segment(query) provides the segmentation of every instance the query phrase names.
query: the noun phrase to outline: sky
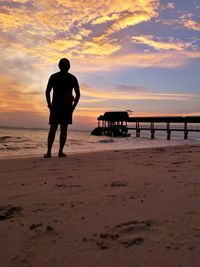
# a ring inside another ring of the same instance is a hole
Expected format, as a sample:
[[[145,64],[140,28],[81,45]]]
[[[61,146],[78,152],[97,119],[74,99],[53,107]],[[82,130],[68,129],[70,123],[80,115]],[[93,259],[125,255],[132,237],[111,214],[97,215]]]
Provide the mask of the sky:
[[[70,0],[0,0],[0,125],[27,127],[48,127],[48,110],[45,98],[46,85],[51,74],[58,71],[58,61],[65,56],[71,63],[70,72],[76,76],[80,84],[81,96],[80,102],[75,110],[72,129],[92,129],[97,123],[97,117],[107,111],[122,111],[131,110],[129,116],[200,115],[200,0],[125,0]]]

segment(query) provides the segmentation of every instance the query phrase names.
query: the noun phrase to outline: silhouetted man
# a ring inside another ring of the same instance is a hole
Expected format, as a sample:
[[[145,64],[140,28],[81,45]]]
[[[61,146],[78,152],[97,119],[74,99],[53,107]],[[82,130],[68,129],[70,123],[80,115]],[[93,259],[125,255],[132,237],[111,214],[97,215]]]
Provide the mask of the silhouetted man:
[[[47,153],[43,156],[46,158],[51,158],[51,151],[57,129],[60,123],[60,146],[58,154],[59,157],[66,157],[66,154],[62,152],[66,141],[68,125],[72,123],[72,115],[78,102],[80,97],[80,93],[78,81],[77,81],[76,77],[68,72],[70,68],[70,63],[68,59],[62,58],[59,63],[60,72],[58,72],[50,76],[47,86],[46,93],[46,98],[48,107],[50,111],[49,121],[50,127],[48,137],[48,148]],[[53,88],[53,93],[52,102],[50,94]],[[73,93],[73,89],[75,92],[75,99]]]

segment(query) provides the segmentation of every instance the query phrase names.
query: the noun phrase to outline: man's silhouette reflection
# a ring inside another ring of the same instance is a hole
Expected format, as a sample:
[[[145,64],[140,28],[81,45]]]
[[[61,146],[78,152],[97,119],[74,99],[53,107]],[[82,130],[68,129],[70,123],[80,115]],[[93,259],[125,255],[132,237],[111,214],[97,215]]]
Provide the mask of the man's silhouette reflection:
[[[48,107],[50,111],[49,121],[50,127],[48,137],[48,148],[47,153],[43,156],[46,158],[51,158],[51,151],[57,129],[60,123],[60,146],[58,154],[59,157],[66,157],[66,155],[63,151],[64,146],[66,141],[68,125],[72,123],[72,115],[75,108],[79,100],[80,96],[80,91],[78,82],[76,77],[68,72],[70,68],[70,63],[68,59],[62,58],[59,63],[60,71],[56,73],[51,75],[48,82],[46,92],[46,98]],[[50,93],[53,88],[53,96],[51,102],[51,97]],[[73,95],[73,90],[75,93],[75,98]]]

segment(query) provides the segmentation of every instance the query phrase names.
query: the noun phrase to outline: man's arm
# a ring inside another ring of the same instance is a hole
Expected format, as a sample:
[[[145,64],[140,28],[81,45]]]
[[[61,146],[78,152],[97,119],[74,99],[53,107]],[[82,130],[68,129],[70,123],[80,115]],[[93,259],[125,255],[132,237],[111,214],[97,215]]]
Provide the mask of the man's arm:
[[[50,78],[47,85],[46,92],[46,99],[48,108],[50,109],[52,104],[51,103],[51,98],[50,93],[52,89],[53,85],[52,87],[51,76]]]
[[[76,79],[76,83],[74,87],[75,95],[75,97],[72,108],[73,110],[74,111],[79,101],[80,97],[80,90],[79,85],[77,80]]]

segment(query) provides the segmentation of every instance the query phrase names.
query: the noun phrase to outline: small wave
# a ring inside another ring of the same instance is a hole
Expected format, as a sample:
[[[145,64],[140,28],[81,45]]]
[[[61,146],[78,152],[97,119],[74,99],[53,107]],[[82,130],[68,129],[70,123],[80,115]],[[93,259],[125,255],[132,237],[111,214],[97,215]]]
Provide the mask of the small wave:
[[[22,149],[36,149],[38,147],[34,146],[26,146],[22,147]]]
[[[6,142],[13,142],[11,141],[18,142],[22,142],[23,141],[21,137],[17,136],[12,136],[6,135],[4,136],[0,136],[0,141],[1,143]]]
[[[115,141],[112,139],[102,139],[104,140],[99,140],[98,143],[106,143],[104,144],[109,143],[113,143]]]
[[[80,140],[70,139],[67,141],[71,143],[69,144],[80,145],[81,145],[82,141]]]
[[[13,137],[9,136],[1,136],[0,138],[0,142],[4,142],[4,141],[9,139]]]
[[[20,150],[22,148],[18,147],[7,147],[4,149],[9,150]]]

